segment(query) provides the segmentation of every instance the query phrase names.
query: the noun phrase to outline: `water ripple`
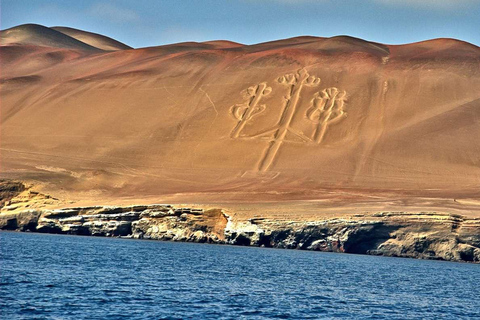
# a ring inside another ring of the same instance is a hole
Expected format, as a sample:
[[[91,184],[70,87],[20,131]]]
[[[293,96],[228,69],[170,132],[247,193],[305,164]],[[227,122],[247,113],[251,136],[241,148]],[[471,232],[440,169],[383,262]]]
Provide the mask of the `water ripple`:
[[[0,232],[1,249],[0,254],[0,307],[2,319],[247,319],[393,319],[446,318],[461,319],[480,318],[480,288],[477,284],[480,277],[480,265],[419,260],[284,250],[100,238]]]

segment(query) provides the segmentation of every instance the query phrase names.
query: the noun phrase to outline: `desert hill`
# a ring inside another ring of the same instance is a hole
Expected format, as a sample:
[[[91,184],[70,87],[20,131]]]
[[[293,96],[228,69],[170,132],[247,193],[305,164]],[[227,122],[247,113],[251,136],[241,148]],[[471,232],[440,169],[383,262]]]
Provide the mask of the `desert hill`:
[[[379,210],[439,210],[477,216],[480,210],[480,47],[453,39],[438,39],[404,45],[386,45],[344,36],[330,38],[302,37],[252,45],[244,45],[223,41],[178,44],[130,50],[122,44],[108,38],[67,28],[50,28],[28,25],[2,31],[0,52],[1,84],[1,177],[33,182],[44,192],[55,197],[87,204],[168,202],[222,204],[246,215],[269,214],[280,216],[316,214],[340,215]]]
[[[88,44],[71,37],[63,33],[50,28],[35,24],[26,24],[1,31],[0,40],[2,45],[16,44],[25,45],[32,45],[67,49],[82,50],[88,50],[97,51],[97,48]]]
[[[25,24],[1,31],[1,45],[31,45],[58,48],[78,50],[96,51],[100,50],[105,51],[111,51],[132,49],[132,48],[118,41],[106,36],[90,32],[72,28],[59,26],[50,28],[36,24]]]
[[[132,49],[132,48],[118,41],[108,37],[95,33],[85,31],[67,27],[59,27],[52,27],[51,29],[58,31],[69,36],[85,43],[94,47],[107,51],[111,51]]]

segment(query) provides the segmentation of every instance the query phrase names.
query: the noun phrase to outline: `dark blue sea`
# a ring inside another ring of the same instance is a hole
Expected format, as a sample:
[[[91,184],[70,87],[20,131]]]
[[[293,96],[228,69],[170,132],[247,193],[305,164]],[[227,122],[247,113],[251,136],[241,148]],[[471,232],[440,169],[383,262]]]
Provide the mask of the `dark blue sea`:
[[[25,233],[0,232],[1,258],[0,319],[414,319],[480,319],[480,265],[434,261],[288,250],[212,245]]]

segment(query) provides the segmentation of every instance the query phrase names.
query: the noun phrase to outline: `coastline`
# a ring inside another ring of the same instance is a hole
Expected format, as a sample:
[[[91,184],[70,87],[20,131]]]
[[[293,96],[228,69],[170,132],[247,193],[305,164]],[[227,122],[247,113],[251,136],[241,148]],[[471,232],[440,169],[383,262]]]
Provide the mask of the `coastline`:
[[[360,254],[480,263],[480,219],[468,219],[460,215],[436,212],[379,212],[369,215],[358,214],[348,219],[337,218],[314,221],[277,221],[261,218],[241,221],[234,219],[220,208],[209,209],[178,207],[166,204],[155,205],[71,207],[59,209],[32,209],[9,213],[2,209],[0,216],[0,229],[5,230],[47,233],[173,241],[223,244],[249,246]]]

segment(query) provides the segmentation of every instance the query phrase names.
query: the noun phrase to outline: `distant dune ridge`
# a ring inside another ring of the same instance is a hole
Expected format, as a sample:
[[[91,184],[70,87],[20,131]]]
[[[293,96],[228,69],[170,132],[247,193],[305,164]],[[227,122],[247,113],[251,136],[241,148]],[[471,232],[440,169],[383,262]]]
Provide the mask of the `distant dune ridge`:
[[[1,177],[33,182],[44,192],[58,198],[87,203],[175,201],[185,203],[223,203],[248,216],[261,212],[278,216],[320,214],[338,215],[377,210],[440,210],[478,216],[480,188],[480,47],[455,39],[438,39],[403,45],[385,45],[345,36],[328,38],[302,37],[249,45],[225,41],[194,42],[135,49],[106,36],[66,27],[47,27],[30,24],[1,31],[0,63],[1,77]],[[270,205],[270,201],[285,203],[283,209]]]
[[[105,36],[98,34],[72,28],[64,27],[55,27],[49,28],[41,25],[33,24],[26,24],[1,31],[1,45],[15,44],[32,45],[69,49],[86,50],[94,50],[98,49],[108,51],[123,50],[132,48],[120,42]]]
[[[52,27],[51,29],[58,31],[62,33],[99,49],[109,51],[132,49],[132,48],[120,42],[105,36],[98,34],[84,31],[72,28],[64,27]]]

